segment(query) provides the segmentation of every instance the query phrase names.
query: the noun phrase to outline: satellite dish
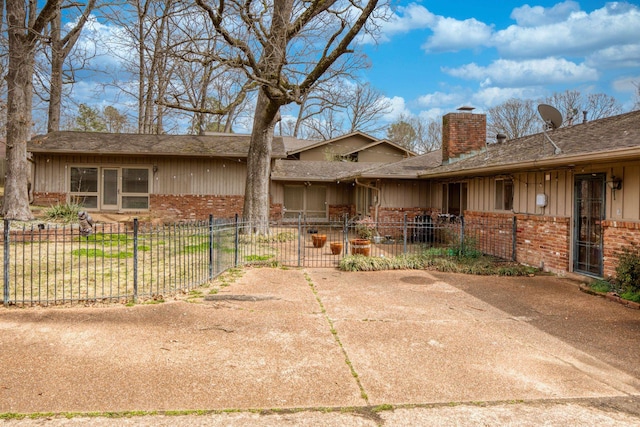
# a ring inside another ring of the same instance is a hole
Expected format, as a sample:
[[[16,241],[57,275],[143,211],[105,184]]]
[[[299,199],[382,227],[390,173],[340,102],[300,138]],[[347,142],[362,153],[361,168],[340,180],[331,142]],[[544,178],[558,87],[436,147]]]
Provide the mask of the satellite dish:
[[[561,113],[554,107],[550,105],[544,104],[539,104],[538,109],[539,113],[543,120],[551,129],[555,129],[559,128],[562,124],[563,119]]]

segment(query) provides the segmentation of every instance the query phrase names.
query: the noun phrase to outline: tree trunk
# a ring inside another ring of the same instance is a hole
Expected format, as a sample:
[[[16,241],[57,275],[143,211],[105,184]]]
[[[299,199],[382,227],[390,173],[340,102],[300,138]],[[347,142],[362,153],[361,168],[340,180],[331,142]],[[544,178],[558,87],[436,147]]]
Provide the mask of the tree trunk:
[[[261,88],[258,95],[251,137],[251,141],[247,163],[247,174],[244,203],[243,219],[252,233],[265,234],[269,233],[269,219],[270,203],[269,196],[272,144],[275,125],[278,119],[279,105],[275,102],[269,99]]]
[[[8,171],[5,184],[5,192],[2,210],[5,219],[22,220],[24,221],[34,219],[29,207],[28,185],[30,170],[27,158],[26,146],[32,124],[31,108],[32,104],[32,79],[34,67],[34,48],[27,36],[23,33],[26,20],[25,2],[11,1],[6,4],[7,12],[9,47],[9,61],[7,79],[8,96],[6,149],[7,167]]]
[[[56,17],[51,22],[51,74],[49,103],[47,132],[60,131],[60,119],[61,111],[62,89],[63,84],[62,73],[64,57],[60,54],[64,47],[61,38],[61,15],[60,8],[58,5]]]

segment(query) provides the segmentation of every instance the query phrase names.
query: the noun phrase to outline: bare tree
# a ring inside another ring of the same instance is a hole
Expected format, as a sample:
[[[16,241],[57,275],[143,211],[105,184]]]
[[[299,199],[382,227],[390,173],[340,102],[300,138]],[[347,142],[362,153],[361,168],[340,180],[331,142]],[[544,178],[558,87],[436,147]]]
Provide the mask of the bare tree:
[[[121,4],[116,5],[111,8],[108,18],[120,28],[121,32],[118,38],[110,41],[111,54],[119,59],[123,69],[130,74],[130,78],[123,81],[117,76],[112,84],[125,94],[135,99],[137,104],[137,124],[138,132],[148,134],[165,133],[165,120],[168,114],[168,108],[158,101],[163,100],[173,77],[175,65],[168,53],[172,40],[170,29],[170,17],[182,8],[189,7],[179,0],[126,0]]]
[[[513,98],[508,100],[504,103],[489,109],[487,119],[487,131],[489,138],[495,138],[497,134],[502,134],[506,135],[508,139],[513,139],[538,132],[541,128],[539,117],[536,108],[536,102],[532,100],[522,100]]]
[[[633,105],[632,110],[640,110],[640,83],[638,83],[634,82],[634,84],[636,88],[635,99],[634,107]]]
[[[245,109],[248,101],[250,92],[256,90],[257,86],[247,78],[245,74],[216,59],[218,49],[223,49],[227,46],[213,28],[211,22],[201,9],[186,8],[182,9],[177,8],[170,16],[168,23],[170,36],[166,49],[166,54],[174,64],[173,76],[162,98],[157,99],[158,104],[189,115],[192,123],[191,132],[201,134],[213,126],[218,131],[231,132],[234,122]]]
[[[63,83],[63,69],[65,61],[79,38],[83,28],[95,6],[96,0],[88,0],[80,16],[75,22],[74,26],[62,37],[62,11],[66,8],[80,8],[80,4],[75,2],[66,4],[58,3],[55,15],[50,22],[50,32],[49,36],[50,54],[50,74],[48,118],[47,131],[51,132],[60,130],[60,122],[61,106]]]
[[[614,97],[601,93],[596,94],[590,94],[587,96],[585,110],[582,111],[587,111],[587,120],[594,120],[620,114],[623,111],[621,106]]]
[[[388,126],[387,131],[387,139],[420,154],[430,152],[441,148],[442,130],[441,121],[402,114],[395,122]]]
[[[387,139],[392,142],[411,150],[413,150],[417,137],[416,131],[411,123],[411,119],[408,116],[402,115],[398,120],[387,127]]]
[[[383,94],[368,83],[363,85],[357,85],[351,93],[346,103],[346,111],[350,126],[349,132],[354,132],[358,130],[363,132],[374,133],[378,132],[384,128],[379,123],[379,119],[384,115],[390,112],[391,108],[391,104],[389,100],[383,96]]]
[[[29,198],[28,191],[29,171],[26,146],[30,133],[32,119],[33,79],[36,47],[44,30],[56,12],[60,0],[47,0],[38,13],[38,0],[13,0],[6,3],[6,14],[8,29],[9,60],[7,78],[8,99],[7,118],[7,175],[2,213],[6,219],[29,220],[34,218],[29,208]]]
[[[442,122],[441,117],[439,120],[431,119],[426,120],[418,117],[414,121],[413,125],[416,132],[416,141],[413,150],[419,153],[427,153],[439,149],[442,144]]]
[[[560,111],[564,119],[563,125],[572,125],[581,122],[583,117],[583,111],[587,112],[587,120],[594,120],[612,116],[620,113],[623,110],[614,97],[604,94],[589,94],[586,97],[576,90],[572,91],[568,90],[564,92],[557,92],[546,99],[547,103],[552,105]]]
[[[197,4],[206,11],[217,33],[221,35],[230,48],[219,60],[244,71],[250,79],[260,85],[256,103],[248,161],[243,217],[253,232],[268,233],[269,205],[269,182],[272,146],[275,125],[280,118],[280,107],[293,102],[301,102],[304,96],[324,74],[340,64],[343,56],[352,52],[352,43],[376,9],[379,0],[370,0],[343,2],[336,0],[319,1],[310,3],[291,0],[275,0],[271,3],[257,3],[234,0],[229,1],[219,0],[215,5],[207,0],[196,0]]]

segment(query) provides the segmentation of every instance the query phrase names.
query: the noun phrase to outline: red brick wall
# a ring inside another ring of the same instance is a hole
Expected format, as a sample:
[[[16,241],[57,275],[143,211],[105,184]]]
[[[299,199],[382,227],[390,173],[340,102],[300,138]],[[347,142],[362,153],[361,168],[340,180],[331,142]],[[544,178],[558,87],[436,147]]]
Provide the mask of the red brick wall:
[[[33,204],[40,206],[53,206],[58,204],[62,204],[66,203],[66,193],[41,192],[34,192],[33,195],[34,201],[33,199]]]
[[[329,209],[328,214],[330,220],[339,220],[343,218],[346,213],[350,217],[355,216],[355,205],[351,204],[342,204],[338,205],[329,205]]]
[[[482,114],[462,113],[448,113],[443,118],[443,123],[442,136],[443,140],[442,147],[442,152],[443,162],[460,157],[461,155],[477,151],[485,147],[486,143],[486,115]]]
[[[569,271],[570,238],[570,217],[558,217],[527,215],[517,215],[517,233],[516,260],[521,263],[535,267],[541,267],[546,271],[557,273],[564,273]]]
[[[604,265],[604,277],[615,277],[616,273],[615,271],[618,264],[618,255],[624,247],[640,247],[640,223],[636,222],[607,220],[603,221]]]
[[[430,215],[436,215],[436,210],[416,207],[412,208],[394,208],[387,207],[378,209],[378,221],[380,224],[377,231],[380,235],[384,236],[388,235],[397,238],[403,234],[403,230],[402,226],[404,221],[405,214],[406,214],[408,222],[412,222],[416,216],[425,214]],[[371,217],[374,218],[375,208],[371,208]],[[389,225],[385,228],[385,223]]]
[[[465,211],[464,215],[465,225],[465,237],[473,240],[476,247],[484,253],[504,259],[511,259],[513,252],[513,214]]]
[[[232,218],[237,214],[242,215],[244,196],[182,195],[164,195],[150,194],[150,212],[153,217],[162,217],[169,221],[177,220],[206,219],[211,214],[216,218]]]

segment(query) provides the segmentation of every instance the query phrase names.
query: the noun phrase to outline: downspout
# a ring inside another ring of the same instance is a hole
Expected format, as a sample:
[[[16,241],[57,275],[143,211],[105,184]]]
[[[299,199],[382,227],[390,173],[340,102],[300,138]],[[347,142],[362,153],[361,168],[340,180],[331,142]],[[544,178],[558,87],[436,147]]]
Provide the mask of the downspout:
[[[376,198],[376,202],[374,206],[374,221],[377,222],[378,220],[378,210],[381,203],[380,198],[380,189],[374,186],[368,185],[369,184],[360,183],[357,178],[355,178],[355,182],[358,186],[374,190],[377,192]]]

